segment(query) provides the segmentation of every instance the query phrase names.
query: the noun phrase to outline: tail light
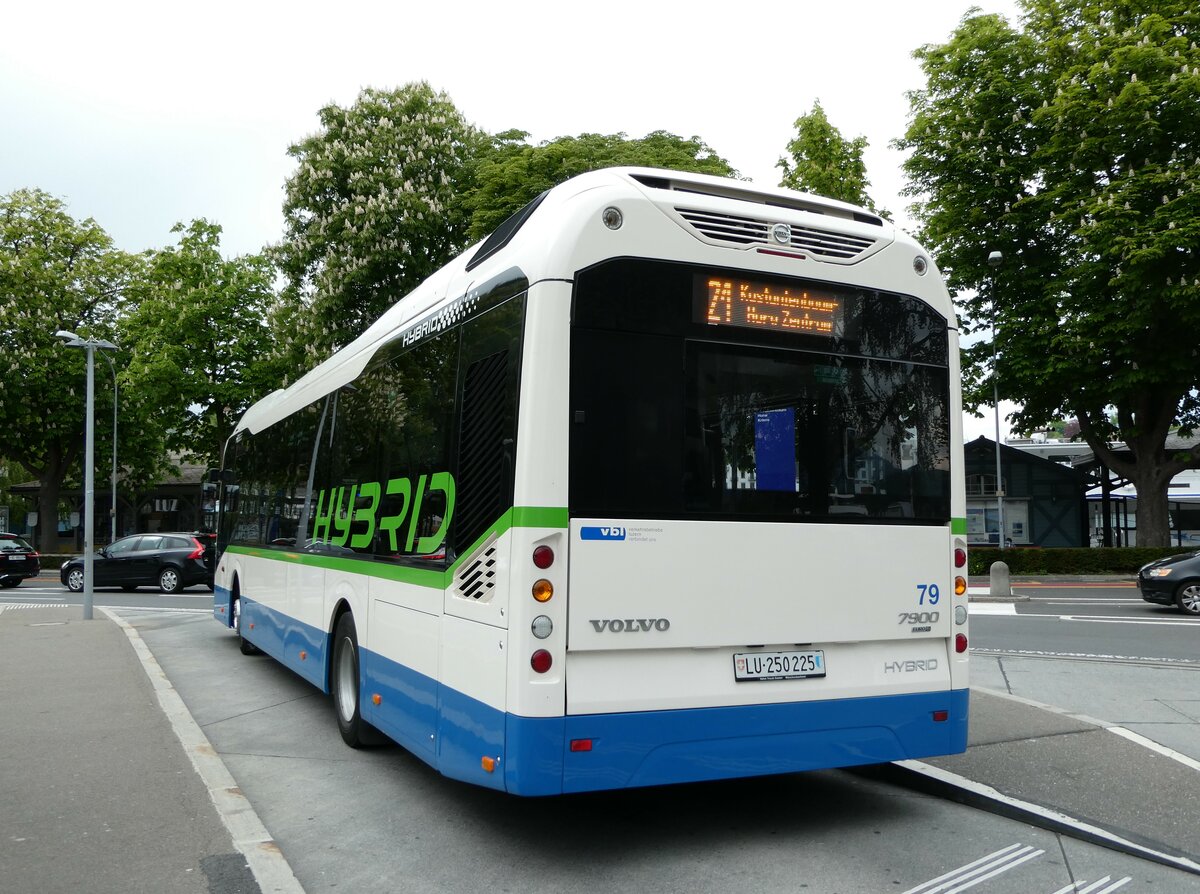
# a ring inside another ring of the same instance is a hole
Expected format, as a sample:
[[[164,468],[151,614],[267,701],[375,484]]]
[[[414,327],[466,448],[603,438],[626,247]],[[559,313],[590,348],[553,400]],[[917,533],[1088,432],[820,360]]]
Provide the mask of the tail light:
[[[954,550],[954,566],[957,568],[961,568],[965,566],[967,559],[966,550],[960,547]]]
[[[538,673],[544,673],[548,672],[552,665],[552,656],[547,650],[539,649],[532,654],[530,663],[533,670]]]
[[[549,546],[541,545],[534,550],[532,557],[536,567],[543,570],[549,568],[552,564],[554,560],[554,555],[553,551]]]
[[[193,560],[202,558],[205,550],[203,545],[193,537],[193,541],[195,548],[186,558],[189,560]]]
[[[968,641],[966,635],[960,633],[955,636],[955,649],[957,653],[966,653],[968,646]]]

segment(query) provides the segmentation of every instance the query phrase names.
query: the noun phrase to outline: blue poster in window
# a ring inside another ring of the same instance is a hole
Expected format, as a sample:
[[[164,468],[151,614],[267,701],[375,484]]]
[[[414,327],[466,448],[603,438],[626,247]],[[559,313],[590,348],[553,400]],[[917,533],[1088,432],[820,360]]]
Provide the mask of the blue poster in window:
[[[795,412],[793,407],[755,413],[756,490],[796,492],[795,445]]]

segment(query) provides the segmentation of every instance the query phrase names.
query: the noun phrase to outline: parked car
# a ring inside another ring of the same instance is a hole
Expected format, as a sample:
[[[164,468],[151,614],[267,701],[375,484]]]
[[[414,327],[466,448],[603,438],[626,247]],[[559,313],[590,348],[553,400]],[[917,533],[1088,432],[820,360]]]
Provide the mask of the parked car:
[[[1200,551],[1165,557],[1143,566],[1138,573],[1138,586],[1143,599],[1149,602],[1167,605],[1176,605],[1187,614],[1200,615]]]
[[[94,554],[94,587],[117,586],[126,591],[132,591],[141,586],[155,586],[164,593],[172,593],[194,585],[203,584],[213,589],[215,535],[196,532],[157,532],[132,535],[117,540]],[[78,592],[84,588],[84,557],[74,557],[61,565],[60,576],[63,584],[71,591]]]
[[[15,534],[0,532],[0,587],[9,588],[18,586],[25,578],[34,577],[40,573],[40,557],[38,552],[23,538]]]

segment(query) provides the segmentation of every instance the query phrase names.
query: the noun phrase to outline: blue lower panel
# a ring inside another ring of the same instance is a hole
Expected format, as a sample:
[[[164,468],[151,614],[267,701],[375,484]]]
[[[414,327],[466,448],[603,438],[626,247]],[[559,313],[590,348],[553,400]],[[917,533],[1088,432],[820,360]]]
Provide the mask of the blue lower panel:
[[[436,765],[436,735],[438,715],[438,684],[434,679],[362,648],[360,704],[364,719],[407,749],[431,764]],[[482,714],[488,709],[480,703],[477,713]],[[376,694],[381,698],[377,707],[372,700]]]
[[[969,703],[967,690],[785,704],[531,718],[505,713],[368,650],[363,650],[360,701],[367,720],[448,777],[521,795],[543,795],[776,774],[960,753],[966,749]],[[243,630],[255,644],[325,691],[329,635],[243,597]],[[590,750],[572,751],[572,740],[590,740]],[[483,768],[484,757],[495,760],[491,773]],[[933,719],[944,711],[946,720]]]
[[[241,595],[241,621],[243,637],[321,689],[327,692],[327,670],[330,636],[323,631]]]
[[[215,584],[213,594],[213,608],[214,618],[219,621],[227,627],[233,627],[233,619],[231,609],[231,592],[228,588]]]
[[[516,794],[539,795],[766,775],[899,760],[962,752],[967,742],[968,690],[776,705],[764,705],[538,719],[507,716],[506,788]],[[591,751],[571,751],[571,740],[591,740]],[[948,711],[947,720],[934,721],[934,712]]]
[[[517,756],[510,741],[509,761],[519,762],[537,758],[546,769],[543,780],[534,771],[523,775],[514,792],[532,794],[549,793],[554,783],[553,760],[561,759],[561,792],[573,792],[763,775],[917,758],[960,752],[967,748],[968,690],[788,704],[698,709],[627,714],[572,716],[565,718],[563,750],[553,755],[553,728],[564,721],[510,718],[510,730],[515,723],[547,727],[543,735],[524,733],[534,754]],[[570,751],[571,740],[591,739],[591,751]],[[948,711],[947,720],[934,721],[934,712]],[[526,775],[534,785],[524,791]]]

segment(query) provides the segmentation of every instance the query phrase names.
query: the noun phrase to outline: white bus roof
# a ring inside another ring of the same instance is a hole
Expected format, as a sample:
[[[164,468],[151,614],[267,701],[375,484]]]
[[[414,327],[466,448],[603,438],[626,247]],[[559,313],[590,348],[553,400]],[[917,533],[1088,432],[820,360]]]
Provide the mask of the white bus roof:
[[[575,269],[563,269],[570,256],[571,239],[585,219],[592,220],[598,207],[625,199],[649,199],[696,238],[719,246],[732,225],[741,241],[746,228],[765,230],[773,220],[792,220],[801,231],[827,234],[833,242],[852,242],[859,253],[845,260],[833,250],[822,260],[842,264],[854,263],[907,236],[869,210],[829,198],[722,177],[649,168],[619,167],[581,174],[546,191],[537,210],[504,247],[468,271],[471,260],[483,243],[474,244],[395,303],[361,335],[286,388],[267,395],[248,409],[234,431],[260,431],[355,380],[380,348],[416,320],[448,299],[454,299],[516,266],[531,284],[546,278],[572,276]],[[680,216],[681,203],[715,216],[698,221]],[[747,202],[764,207],[757,220],[747,215]]]

